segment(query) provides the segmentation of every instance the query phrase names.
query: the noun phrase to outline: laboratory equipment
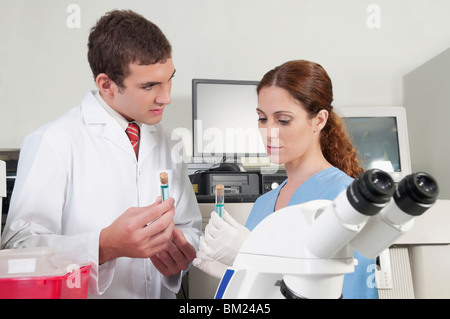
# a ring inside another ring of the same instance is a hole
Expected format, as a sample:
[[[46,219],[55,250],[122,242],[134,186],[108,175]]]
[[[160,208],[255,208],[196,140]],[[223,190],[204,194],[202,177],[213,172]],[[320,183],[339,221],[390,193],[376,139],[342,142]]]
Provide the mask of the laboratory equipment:
[[[216,185],[220,184],[224,185],[224,193],[226,197],[227,203],[236,202],[254,202],[261,194],[261,187],[260,183],[262,175],[257,172],[214,171],[208,170],[207,171],[197,172],[190,176],[191,183],[193,184],[198,203],[215,202],[215,197]]]
[[[261,190],[263,194],[272,190],[276,188],[280,185],[287,179],[287,175],[285,170],[279,170],[276,172],[264,173],[262,170],[261,175]]]
[[[0,212],[2,213],[1,222],[1,228],[0,233],[4,232],[4,228],[7,217],[8,212],[12,193],[16,177],[17,166],[19,154],[20,150],[16,149],[0,149],[0,161],[3,161],[6,165],[6,195],[2,198],[0,194]],[[0,189],[2,189],[3,184],[3,167],[0,163]]]
[[[379,214],[373,217],[352,241],[352,247],[359,252],[363,253],[367,258],[374,258],[380,255],[383,250],[388,247],[404,234],[412,228],[414,224],[414,218],[421,215],[431,207],[435,203],[438,193],[437,183],[430,175],[423,173],[415,173],[407,176],[400,181],[396,188],[393,198],[385,209],[381,210]]]
[[[216,208],[215,210],[218,215],[222,218],[223,218],[224,204],[224,185],[220,184],[217,184],[216,187],[215,202]]]
[[[69,260],[62,259],[57,247],[30,247],[28,248],[6,249],[0,251],[0,299],[86,299],[88,292],[88,286],[91,263],[86,263],[79,265],[73,263]]]
[[[344,107],[336,108],[335,112],[342,117],[353,144],[356,150],[360,164],[365,170],[376,168],[381,169],[391,175],[395,182],[399,182],[403,178],[412,173],[411,166],[407,121],[406,111],[404,107],[400,106],[390,106],[388,107]]]
[[[360,175],[333,201],[317,200],[284,208],[266,217],[250,234],[240,250],[232,267],[228,268],[223,277],[216,292],[216,298],[341,298],[344,274],[354,272],[353,241],[358,244],[358,252],[370,258],[373,253],[386,249],[391,245],[395,237],[401,236],[411,228],[415,217],[421,214],[433,205],[438,193],[437,183],[429,174],[421,173],[413,174],[396,185],[391,176],[382,170],[372,169]],[[395,230],[385,238],[384,227],[376,228],[377,224],[386,222],[382,218],[387,218]],[[371,232],[375,232],[377,240],[369,242],[363,240],[365,236],[372,236]],[[378,215],[382,216],[379,220],[373,217]],[[367,233],[363,232],[368,225]]]
[[[161,201],[164,201],[170,197],[169,192],[168,177],[168,173],[166,172],[162,172],[161,174],[160,172],[161,192]]]
[[[2,199],[4,196],[5,198],[7,194],[6,183],[6,164],[5,162],[0,160],[0,212],[2,212]],[[1,241],[1,228],[0,230],[0,243]]]
[[[450,200],[446,200],[438,199],[434,205],[424,214],[415,219],[414,227],[404,235],[399,238],[389,250],[392,269],[391,272],[389,286],[384,289],[380,290],[380,296],[387,298],[405,298],[405,297],[421,299],[437,298],[450,299],[450,275],[449,271],[450,261]]]

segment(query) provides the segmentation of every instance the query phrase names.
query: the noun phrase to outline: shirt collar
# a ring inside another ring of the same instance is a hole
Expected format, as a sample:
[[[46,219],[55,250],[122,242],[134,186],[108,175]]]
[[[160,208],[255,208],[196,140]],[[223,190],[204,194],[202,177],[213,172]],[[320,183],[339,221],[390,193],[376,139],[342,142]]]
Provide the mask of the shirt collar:
[[[95,96],[96,98],[105,110],[112,118],[116,120],[123,129],[124,131],[127,129],[129,122],[121,115],[105,102],[98,91],[96,91]]]

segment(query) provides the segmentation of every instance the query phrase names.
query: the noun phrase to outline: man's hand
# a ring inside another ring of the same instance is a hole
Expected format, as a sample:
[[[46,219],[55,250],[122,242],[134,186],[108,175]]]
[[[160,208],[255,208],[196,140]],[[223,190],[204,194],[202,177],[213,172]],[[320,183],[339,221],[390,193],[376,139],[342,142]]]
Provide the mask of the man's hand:
[[[151,261],[161,274],[167,277],[177,274],[181,271],[187,269],[190,263],[196,256],[196,251],[194,247],[187,241],[181,229],[174,228],[173,233],[172,240],[166,249],[150,257]]]
[[[170,245],[174,228],[174,223],[173,218],[175,213],[174,208],[174,198],[169,198],[163,202],[159,199],[152,205],[145,207],[133,207],[128,209],[109,226],[103,229],[100,234],[99,247],[99,263],[101,264],[119,257],[147,258],[167,249]]]

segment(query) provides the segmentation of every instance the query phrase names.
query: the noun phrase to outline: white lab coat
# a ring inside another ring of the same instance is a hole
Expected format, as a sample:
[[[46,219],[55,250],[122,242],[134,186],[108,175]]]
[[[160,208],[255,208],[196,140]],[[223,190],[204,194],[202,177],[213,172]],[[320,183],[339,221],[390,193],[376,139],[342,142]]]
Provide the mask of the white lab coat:
[[[82,101],[81,106],[74,108],[57,120],[42,127],[28,136],[22,145],[16,180],[1,246],[8,248],[43,246],[56,246],[60,248],[63,257],[76,263],[93,262],[89,283],[89,293],[112,298],[172,298],[180,287],[181,275],[165,277],[158,272],[149,259],[121,258],[98,266],[99,233],[102,229],[108,226],[129,207],[153,204],[160,194],[159,172],[168,171],[170,195],[175,199],[175,225],[182,229],[188,241],[197,249],[201,230],[201,216],[192,187],[188,178],[186,164],[176,158],[172,159],[172,153],[178,153],[174,147],[180,141],[172,141],[170,136],[159,124],[152,126],[142,124],[139,157],[138,161],[125,133],[118,123],[103,108],[90,91]]]

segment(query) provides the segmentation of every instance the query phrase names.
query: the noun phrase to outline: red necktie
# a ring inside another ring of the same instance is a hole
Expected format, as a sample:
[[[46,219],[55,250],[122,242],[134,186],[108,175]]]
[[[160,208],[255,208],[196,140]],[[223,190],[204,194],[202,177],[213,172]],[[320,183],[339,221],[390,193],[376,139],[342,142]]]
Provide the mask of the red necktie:
[[[131,143],[136,155],[136,157],[138,156],[139,144],[139,127],[137,123],[133,122],[131,124],[130,122],[126,130],[126,133]]]

